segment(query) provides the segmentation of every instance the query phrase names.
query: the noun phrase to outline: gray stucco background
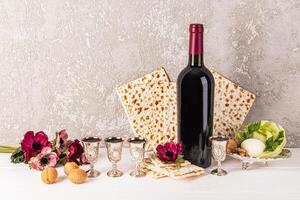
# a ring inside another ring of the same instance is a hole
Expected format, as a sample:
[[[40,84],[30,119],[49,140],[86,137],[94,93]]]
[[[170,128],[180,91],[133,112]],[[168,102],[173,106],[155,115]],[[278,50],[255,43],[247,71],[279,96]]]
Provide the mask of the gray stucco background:
[[[189,23],[197,22],[205,24],[205,62],[207,66],[213,67],[220,73],[257,94],[257,101],[247,120],[269,119],[278,122],[287,129],[289,147],[300,147],[300,0],[241,0],[222,1],[214,0],[164,1],[152,0],[144,1],[136,0],[126,1],[118,0],[84,1],[74,0],[24,1],[10,0],[0,2],[0,144],[16,145],[26,130],[43,130],[51,135],[58,129],[66,128],[73,138],[88,134],[104,136],[111,135],[132,135],[128,121],[114,89],[115,86],[125,83],[153,70],[159,66],[164,66],[172,80],[176,80],[178,73],[187,64],[188,28]]]

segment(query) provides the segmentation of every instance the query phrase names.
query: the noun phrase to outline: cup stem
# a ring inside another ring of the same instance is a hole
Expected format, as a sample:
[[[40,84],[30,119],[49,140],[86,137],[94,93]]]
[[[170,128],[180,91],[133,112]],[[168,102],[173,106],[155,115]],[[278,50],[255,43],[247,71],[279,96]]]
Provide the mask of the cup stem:
[[[94,170],[94,164],[92,163],[90,163],[90,171],[93,172]]]
[[[136,174],[140,173],[139,172],[139,164],[140,164],[137,160],[135,167]]]
[[[116,162],[112,162],[112,166],[114,172],[115,171],[117,170],[117,163]]]
[[[220,173],[221,173],[221,161],[219,159],[217,162],[217,172]]]

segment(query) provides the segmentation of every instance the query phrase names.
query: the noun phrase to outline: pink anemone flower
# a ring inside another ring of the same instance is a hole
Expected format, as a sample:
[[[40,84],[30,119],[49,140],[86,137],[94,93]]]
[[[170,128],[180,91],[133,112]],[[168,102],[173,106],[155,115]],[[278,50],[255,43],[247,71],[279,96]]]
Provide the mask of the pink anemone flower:
[[[46,147],[42,149],[41,153],[36,156],[37,157],[32,157],[29,162],[29,163],[33,169],[39,170],[43,170],[46,167],[55,167],[59,158],[55,152],[52,152],[52,150],[50,147]]]

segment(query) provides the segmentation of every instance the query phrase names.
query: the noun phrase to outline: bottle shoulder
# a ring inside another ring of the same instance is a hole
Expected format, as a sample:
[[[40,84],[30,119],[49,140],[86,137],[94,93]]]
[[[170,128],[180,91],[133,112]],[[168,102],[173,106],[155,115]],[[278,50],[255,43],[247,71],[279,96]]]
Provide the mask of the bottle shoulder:
[[[214,78],[212,74],[207,68],[203,66],[204,67],[193,67],[187,66],[179,73],[178,77],[178,81],[181,81],[186,78],[195,78],[204,77],[209,80],[211,81],[209,82],[214,82]]]

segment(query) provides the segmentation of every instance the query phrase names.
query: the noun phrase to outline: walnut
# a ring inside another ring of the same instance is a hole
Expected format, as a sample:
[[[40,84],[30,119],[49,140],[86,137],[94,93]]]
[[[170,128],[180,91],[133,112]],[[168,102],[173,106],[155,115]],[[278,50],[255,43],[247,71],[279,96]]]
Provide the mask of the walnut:
[[[55,168],[51,167],[47,167],[42,171],[41,176],[41,178],[44,183],[48,184],[52,184],[56,182],[58,176],[57,171]]]
[[[237,147],[237,153],[240,155],[245,157],[248,156],[247,150],[239,147],[238,149]]]
[[[229,139],[228,141],[227,148],[227,152],[230,153],[236,153],[237,151],[237,142],[233,139]]]
[[[79,168],[75,168],[77,169],[72,169],[69,174],[68,176],[69,180],[75,184],[80,184],[85,182],[87,178],[87,175],[85,171]]]
[[[64,173],[68,176],[70,171],[73,169],[79,168],[79,166],[74,162],[67,162],[64,166]]]

